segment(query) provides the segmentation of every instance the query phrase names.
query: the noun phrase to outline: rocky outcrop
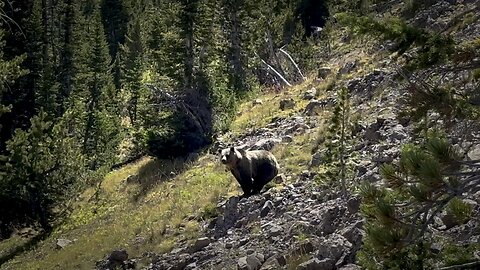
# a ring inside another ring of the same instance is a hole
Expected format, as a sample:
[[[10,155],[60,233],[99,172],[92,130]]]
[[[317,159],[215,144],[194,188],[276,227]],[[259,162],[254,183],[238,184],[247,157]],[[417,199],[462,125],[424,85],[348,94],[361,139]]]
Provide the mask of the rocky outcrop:
[[[356,263],[356,253],[360,250],[365,233],[363,219],[360,213],[360,197],[342,198],[338,192],[318,187],[313,181],[316,172],[308,170],[298,174],[281,174],[273,181],[278,187],[248,198],[234,196],[217,203],[218,216],[203,223],[203,236],[192,243],[179,243],[171,252],[163,254],[150,254],[152,262],[146,269],[231,269],[254,270],[287,269],[301,258],[296,269],[335,269],[352,270],[361,269]],[[397,160],[402,146],[411,141],[413,130],[408,117],[398,117],[402,104],[402,85],[397,79],[396,67],[389,58],[382,59],[372,68],[365,69],[361,62],[349,56],[335,62],[340,63],[335,87],[346,87],[351,97],[351,110],[361,116],[353,125],[351,132],[354,144],[346,150],[358,158],[351,160],[355,183],[367,182],[381,184],[381,179],[378,172],[379,165]],[[240,136],[235,138],[235,144],[247,149],[261,149],[270,150],[281,144],[292,143],[297,135],[315,131],[318,124],[317,116],[326,108],[336,105],[337,99],[333,93],[327,93],[329,97],[321,100],[318,89],[310,86],[298,97],[304,100],[297,104],[294,99],[282,99],[278,105],[281,110],[292,110],[293,116],[273,118],[271,122],[262,128],[249,128]],[[428,8],[421,10],[410,19],[412,23],[436,31],[450,28],[447,18],[463,12],[478,11],[475,1],[468,0],[457,6],[454,1],[437,1]],[[478,222],[472,219],[460,224],[445,212],[437,218],[435,226],[445,234],[453,235],[464,243],[478,242]],[[456,137],[469,136],[467,148],[459,139],[455,142],[459,148],[466,149],[465,158],[472,160],[480,159],[480,148],[473,132],[464,132]],[[311,156],[310,169],[321,166],[325,160],[326,150],[320,148]],[[463,36],[455,35],[455,39],[464,40],[467,32],[472,37],[480,36],[479,28],[474,25],[463,28]],[[211,148],[212,153],[229,145],[230,133],[218,139]],[[319,82],[333,74],[334,67],[320,67],[318,71]],[[389,51],[397,45],[391,41],[380,45],[378,50]],[[253,100],[252,106],[262,106],[262,100]],[[472,206],[477,216],[480,211],[478,203]],[[445,76],[442,80],[453,81],[456,76]],[[305,107],[293,112],[303,102],[309,102]],[[431,248],[441,249],[441,244]],[[343,42],[351,38],[345,36]],[[470,76],[466,72],[463,77]]]
[[[175,249],[169,253],[158,256],[153,264],[147,269],[177,269],[195,264],[196,269],[283,269],[295,256],[306,255],[310,256],[311,260],[301,265],[298,269],[320,269],[311,267],[322,266],[327,266],[331,269],[354,262],[354,254],[360,247],[363,234],[361,218],[356,207],[352,206],[349,210],[348,204],[354,204],[326,191],[316,191],[311,182],[298,182],[293,184],[286,185],[283,189],[276,191],[270,190],[261,195],[241,199],[235,196],[218,204],[219,216],[205,224],[205,233],[210,238],[202,238],[196,241],[193,248]]]

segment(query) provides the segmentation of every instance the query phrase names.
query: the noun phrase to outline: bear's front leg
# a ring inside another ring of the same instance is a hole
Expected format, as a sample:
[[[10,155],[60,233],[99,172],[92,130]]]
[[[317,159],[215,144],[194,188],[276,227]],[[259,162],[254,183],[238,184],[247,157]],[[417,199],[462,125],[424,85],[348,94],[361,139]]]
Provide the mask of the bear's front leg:
[[[237,179],[244,193],[241,197],[241,198],[245,198],[250,196],[252,195],[253,185],[253,180],[250,175],[246,172],[239,171],[239,179]]]

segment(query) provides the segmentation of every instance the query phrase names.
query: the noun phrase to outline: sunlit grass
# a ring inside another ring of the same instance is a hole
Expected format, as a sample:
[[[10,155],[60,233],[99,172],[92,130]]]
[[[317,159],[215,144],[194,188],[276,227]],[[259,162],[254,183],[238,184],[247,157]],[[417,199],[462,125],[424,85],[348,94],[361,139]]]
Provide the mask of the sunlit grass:
[[[106,176],[97,200],[92,199],[93,190],[89,189],[82,196],[70,218],[51,235],[47,240],[42,242],[36,249],[19,256],[2,266],[3,269],[94,269],[95,261],[99,260],[114,249],[124,248],[132,256],[137,256],[147,251],[166,252],[173,248],[176,242],[183,239],[194,239],[201,233],[197,219],[187,221],[185,218],[191,215],[201,215],[205,206],[215,203],[223,196],[230,192],[238,192],[231,177],[212,157],[205,156],[187,170],[171,180],[159,183],[138,200],[133,199],[141,189],[141,184],[126,184],[125,179],[130,175],[136,174],[146,167],[151,171],[143,177],[159,174],[151,164],[159,164],[155,160],[146,158],[113,172]],[[60,251],[55,248],[55,242],[57,238],[66,238],[75,242]]]
[[[311,152],[314,145],[315,139],[315,133],[309,133],[307,134],[300,135],[294,138],[293,142],[287,144],[283,144],[279,145],[273,150],[273,154],[277,157],[281,166],[281,171],[288,174],[297,174],[308,168],[308,165],[311,159]]]
[[[308,79],[303,83],[284,90],[279,93],[274,93],[272,92],[264,94],[260,97],[263,103],[254,105],[253,102],[246,102],[240,105],[238,115],[231,125],[231,131],[235,134],[241,134],[250,128],[260,128],[264,127],[271,122],[273,118],[284,117],[297,113],[303,110],[309,101],[307,100],[302,100],[303,93],[315,85],[312,79]],[[288,99],[291,98],[295,101],[295,107],[284,111],[280,110],[280,101],[284,99]]]
[[[55,230],[49,238],[38,245],[35,249],[25,253],[2,265],[2,269],[93,269],[96,261],[103,258],[114,249],[126,249],[131,258],[149,251],[161,253],[170,251],[180,241],[192,242],[201,235],[200,221],[217,216],[216,205],[220,199],[242,193],[233,176],[218,161],[216,157],[207,154],[192,164],[183,164],[179,160],[167,161],[144,158],[106,175],[98,191],[96,187],[89,188],[78,197],[69,218]],[[318,98],[324,98],[332,79],[317,81],[310,79],[303,83],[279,94],[268,93],[260,97],[264,103],[253,106],[252,102],[247,102],[240,106],[240,113],[232,125],[233,134],[243,134],[247,128],[260,128],[266,126],[275,117],[282,117],[301,113],[309,101],[302,99],[303,94],[312,88],[318,89]],[[318,132],[314,131],[294,137],[292,143],[281,143],[272,150],[281,165],[281,172],[291,175],[297,174],[307,169],[311,158],[311,153],[317,139]],[[0,242],[0,250],[10,250],[20,244],[21,239],[14,238]],[[293,98],[297,104],[293,109],[281,111],[279,107],[279,101],[286,98]],[[56,241],[59,237],[75,241],[64,249],[56,249]],[[126,179],[133,174],[139,177],[127,183]],[[144,259],[138,263],[140,267],[149,263]],[[280,183],[272,188],[282,188]],[[253,232],[257,232],[258,228],[253,228]],[[319,119],[326,116],[322,114]]]

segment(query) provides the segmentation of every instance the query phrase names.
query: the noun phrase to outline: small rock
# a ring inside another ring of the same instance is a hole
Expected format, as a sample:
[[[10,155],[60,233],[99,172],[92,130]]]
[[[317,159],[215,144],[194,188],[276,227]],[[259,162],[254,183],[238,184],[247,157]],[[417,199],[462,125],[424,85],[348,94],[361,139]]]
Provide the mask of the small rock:
[[[267,139],[262,139],[256,142],[251,148],[251,150],[264,150],[268,151],[272,150],[274,146],[281,142],[281,139],[275,138],[265,138]]]
[[[385,119],[381,118],[377,118],[377,121],[366,128],[365,133],[363,136],[365,139],[366,140],[374,142],[378,142],[381,138],[381,135],[379,131],[380,129],[383,125],[385,121]]]
[[[201,250],[202,249],[207,246],[211,243],[211,239],[207,237],[204,237],[197,239],[193,245],[189,248],[189,253],[194,253]]]
[[[393,162],[394,158],[394,157],[386,155],[381,154],[373,157],[372,156],[372,160],[373,162],[384,163],[388,163]]]
[[[370,141],[374,142],[378,142],[381,138],[381,135],[379,131],[378,130],[370,129],[372,128],[367,128],[364,135],[364,139]]]
[[[360,202],[361,204],[360,198],[356,197],[351,197],[347,202],[347,208],[349,212],[353,214],[358,212],[360,207]]]
[[[240,270],[258,270],[262,266],[262,262],[254,254],[244,257],[240,258],[237,263],[237,269]]]
[[[265,257],[262,253],[258,253],[258,252],[253,255],[262,263],[265,262]]]
[[[459,223],[453,214],[449,213],[445,214],[441,214],[440,217],[443,224],[445,225],[446,229],[449,229],[455,226],[459,225]]]
[[[287,135],[282,138],[282,142],[289,143],[291,143],[293,141],[293,137],[291,135]]]
[[[271,256],[262,266],[260,269],[261,270],[275,270],[281,268],[280,264],[278,262],[277,258],[275,256]]]
[[[186,248],[184,247],[179,248],[181,247],[177,248],[175,248],[169,252],[172,254],[180,254],[186,252]]]
[[[277,254],[276,259],[280,266],[285,266],[287,263],[286,257],[283,255],[278,255]]]
[[[364,175],[368,172],[368,170],[365,166],[359,165],[356,167],[357,173],[357,177],[360,177]]]
[[[323,79],[324,79],[329,75],[331,74],[332,70],[330,67],[320,67],[318,70],[317,77]]]
[[[473,146],[467,154],[467,155],[470,160],[479,160],[480,158],[480,145],[475,145],[477,146]]]
[[[304,112],[307,116],[311,116],[318,115],[326,105],[322,102],[317,100],[311,100],[307,105]]]
[[[346,239],[342,236],[338,234],[333,233],[326,238],[322,237],[322,240],[320,240],[320,244],[317,251],[317,258],[324,259],[328,258],[336,262],[345,254],[349,252],[353,245]]]
[[[266,201],[262,208],[260,212],[260,217],[264,217],[268,215],[268,214],[271,210],[273,207],[273,205],[272,201],[268,200],[269,201]]]
[[[343,265],[340,269],[339,267],[339,270],[359,270],[363,269],[359,266],[354,264],[348,264],[344,266]]]
[[[340,67],[339,73],[341,74],[345,74],[349,73],[355,69],[357,64],[356,61],[351,61],[353,62],[349,62],[345,63],[343,67],[341,69]]]
[[[122,249],[123,250],[116,250],[112,251],[108,258],[109,261],[116,262],[123,262],[127,260],[128,259],[128,255],[127,251]]]
[[[307,240],[300,243],[299,244],[296,249],[295,248],[297,254],[307,254],[315,250],[315,246],[313,244],[310,240]]]
[[[67,239],[63,239],[59,238],[60,239],[57,239],[56,245],[58,249],[62,249],[73,243],[73,241]]]
[[[340,236],[341,235],[356,247],[353,249],[360,248],[361,244],[362,244],[361,241],[363,237],[363,232],[358,228],[353,225],[351,225],[339,231]]]
[[[321,260],[317,258],[314,258],[301,264],[297,267],[297,270],[332,270],[334,269],[334,265],[331,259],[325,259]]]
[[[284,99],[280,101],[280,108],[282,111],[285,110],[293,109],[295,106],[295,101],[291,98],[289,99]]]
[[[400,124],[399,124],[395,126],[390,130],[390,133],[389,138],[392,140],[403,140],[407,138],[408,137],[404,130],[404,127]]]
[[[314,88],[311,89],[304,93],[303,98],[305,100],[311,100],[315,98],[317,93],[317,90]]]
[[[274,183],[279,184],[284,183],[286,181],[286,177],[285,174],[279,174],[274,178],[273,182],[274,180]]]
[[[139,182],[139,178],[138,175],[130,175],[126,178],[125,182],[128,184],[138,183]]]
[[[271,237],[275,237],[280,235],[283,231],[283,228],[282,227],[277,225],[274,225],[269,228],[268,233]]]
[[[188,264],[185,268],[185,270],[192,270],[197,268],[197,264],[195,262]]]
[[[132,242],[133,245],[139,246],[145,243],[146,239],[144,237],[138,236],[134,238]]]
[[[36,235],[38,232],[32,228],[28,227],[26,228],[21,229],[16,233],[19,235],[23,237],[27,237],[26,238]]]
[[[263,103],[264,102],[260,99],[256,99],[252,101],[253,106],[258,105],[262,105]]]
[[[323,159],[324,151],[320,151],[315,153],[312,155],[312,158],[309,164],[310,167],[316,167],[322,164]]]
[[[249,239],[247,238],[243,238],[239,240],[239,242],[238,246],[242,246],[246,244],[247,242],[248,244]]]

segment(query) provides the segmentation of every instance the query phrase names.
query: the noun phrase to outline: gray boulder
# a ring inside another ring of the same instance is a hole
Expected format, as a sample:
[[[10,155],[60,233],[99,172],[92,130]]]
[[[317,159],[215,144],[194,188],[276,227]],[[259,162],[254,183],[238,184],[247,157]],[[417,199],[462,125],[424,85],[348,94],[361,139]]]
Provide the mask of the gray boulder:
[[[297,267],[297,270],[333,270],[334,268],[334,264],[332,260],[328,259],[323,259],[321,260],[317,258],[314,258],[301,264]]]
[[[280,101],[280,108],[282,111],[285,110],[293,109],[295,106],[295,101],[291,98],[289,99],[284,99]]]

